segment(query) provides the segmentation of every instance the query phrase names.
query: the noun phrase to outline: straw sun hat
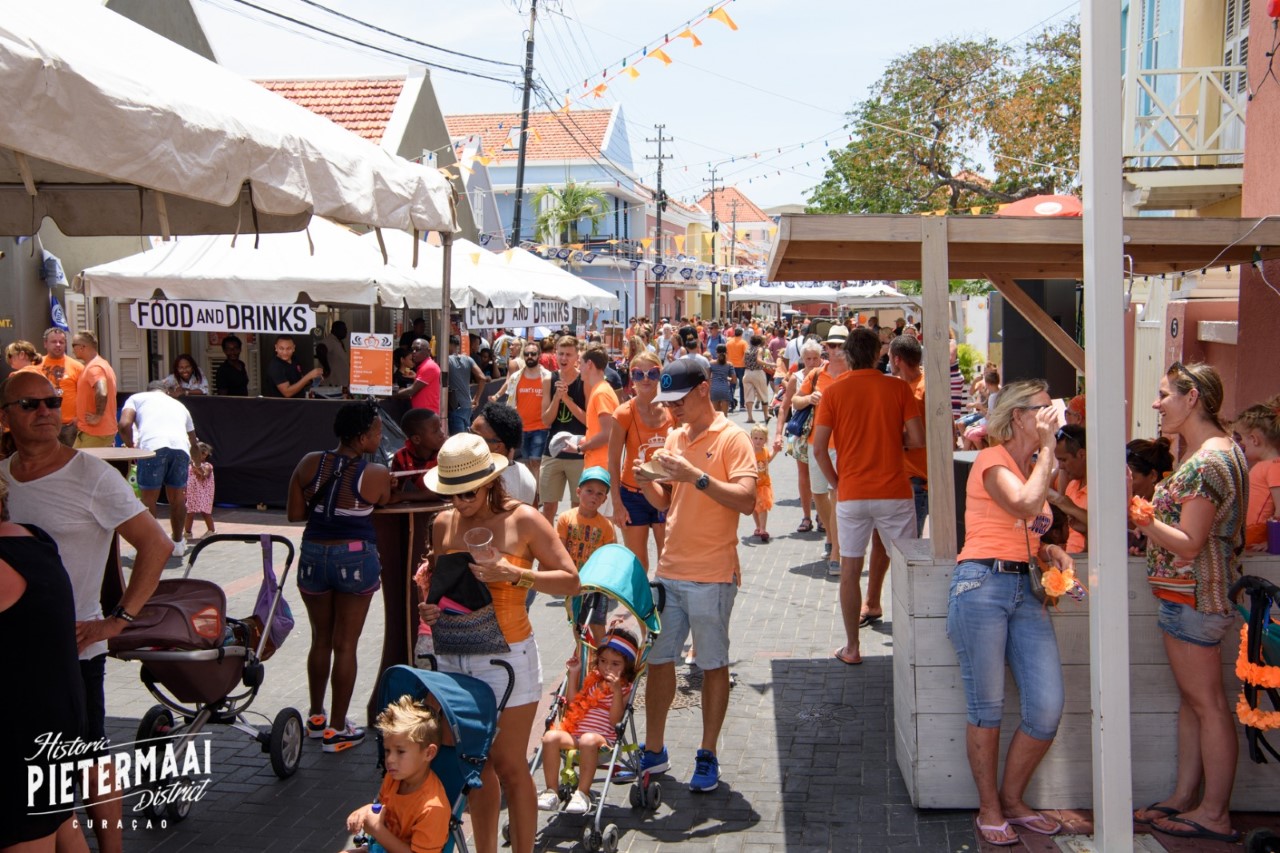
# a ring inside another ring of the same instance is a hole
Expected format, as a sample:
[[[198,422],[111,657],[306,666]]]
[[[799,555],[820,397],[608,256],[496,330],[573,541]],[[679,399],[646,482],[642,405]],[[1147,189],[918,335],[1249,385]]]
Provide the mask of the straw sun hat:
[[[438,452],[437,467],[424,474],[425,487],[438,494],[445,495],[457,494],[475,490],[495,480],[508,465],[508,459],[490,452],[484,438],[467,432],[449,437]]]

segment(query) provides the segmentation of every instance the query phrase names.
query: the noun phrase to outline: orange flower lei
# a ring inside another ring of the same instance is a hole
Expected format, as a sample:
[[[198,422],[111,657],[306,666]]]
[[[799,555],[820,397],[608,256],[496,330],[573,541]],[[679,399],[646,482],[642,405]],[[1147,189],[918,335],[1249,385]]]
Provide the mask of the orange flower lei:
[[[1280,666],[1270,666],[1262,664],[1253,664],[1248,659],[1248,625],[1241,627],[1241,639],[1239,652],[1235,667],[1236,676],[1243,682],[1262,688],[1280,689]]]
[[[1267,711],[1250,707],[1242,691],[1238,698],[1236,710],[1237,716],[1243,725],[1263,731],[1280,729],[1280,711]]]
[[[1129,518],[1138,526],[1143,527],[1150,525],[1154,519],[1154,507],[1150,502],[1139,496],[1135,495],[1131,497],[1128,509]]]
[[[582,686],[568,706],[562,718],[554,727],[559,730],[574,734],[578,725],[585,716],[590,707],[599,701],[599,693],[607,694],[611,693],[611,689],[603,681],[598,671],[593,669],[587,676]]]

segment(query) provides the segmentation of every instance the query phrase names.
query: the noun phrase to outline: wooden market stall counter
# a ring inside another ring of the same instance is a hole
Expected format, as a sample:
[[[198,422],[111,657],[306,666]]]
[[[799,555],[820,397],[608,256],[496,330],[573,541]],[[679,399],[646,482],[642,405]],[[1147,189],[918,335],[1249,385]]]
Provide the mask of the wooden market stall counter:
[[[891,545],[895,751],[914,806],[921,808],[977,808],[977,796],[965,750],[966,706],[959,665],[946,631],[948,592],[954,562],[943,564],[934,561],[928,540],[902,540]],[[1130,557],[1128,567],[1130,630],[1131,727],[1135,805],[1158,801],[1173,789],[1176,771],[1176,735],[1178,695],[1156,623],[1157,602],[1148,588],[1144,557]],[[1081,604],[1065,599],[1053,616],[1064,672],[1066,706],[1057,738],[1033,778],[1026,797],[1029,803],[1046,808],[1092,808],[1091,732],[1088,615],[1088,598]],[[1280,767],[1250,762],[1243,738],[1243,727],[1237,726],[1241,748],[1231,808],[1248,811],[1274,811],[1280,803]],[[1241,686],[1233,670],[1239,646],[1239,621],[1222,643],[1222,664],[1229,704],[1233,710]],[[1244,572],[1280,583],[1280,557],[1265,554],[1244,556]],[[1002,729],[1002,758],[1018,722],[1018,693],[1006,669],[1006,712]]]

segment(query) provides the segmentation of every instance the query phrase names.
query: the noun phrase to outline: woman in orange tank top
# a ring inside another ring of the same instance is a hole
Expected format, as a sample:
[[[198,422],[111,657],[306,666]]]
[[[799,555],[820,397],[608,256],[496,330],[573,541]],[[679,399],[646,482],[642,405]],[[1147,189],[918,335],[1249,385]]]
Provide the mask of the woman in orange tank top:
[[[624,543],[637,557],[648,572],[648,539],[651,530],[659,560],[665,541],[666,513],[653,507],[645,497],[635,477],[634,465],[648,460],[654,451],[664,446],[667,433],[676,422],[665,407],[654,402],[661,373],[661,363],[658,355],[643,350],[630,361],[631,379],[635,396],[617,408],[614,413],[608,450],[608,464],[613,490],[614,520],[622,529]]]
[[[514,671],[511,695],[499,717],[499,730],[482,775],[485,784],[468,796],[478,853],[496,853],[501,798],[507,798],[512,851],[528,853],[533,849],[537,817],[536,789],[528,770],[526,754],[542,685],[538,651],[524,603],[529,589],[559,596],[573,596],[580,589],[576,567],[548,521],[534,507],[508,499],[499,477],[509,460],[490,452],[483,438],[472,433],[451,436],[439,450],[437,467],[425,475],[427,488],[451,500],[452,508],[437,515],[432,527],[432,553],[427,566],[428,578],[438,555],[471,551],[471,573],[489,588],[499,629],[510,651],[498,654],[437,654],[439,670],[469,674],[488,682],[500,702],[509,681],[505,670],[489,663],[492,658],[504,659]],[[437,624],[443,611],[436,604],[419,604],[419,615],[427,625]],[[467,545],[467,533],[482,530],[491,536],[488,546]]]

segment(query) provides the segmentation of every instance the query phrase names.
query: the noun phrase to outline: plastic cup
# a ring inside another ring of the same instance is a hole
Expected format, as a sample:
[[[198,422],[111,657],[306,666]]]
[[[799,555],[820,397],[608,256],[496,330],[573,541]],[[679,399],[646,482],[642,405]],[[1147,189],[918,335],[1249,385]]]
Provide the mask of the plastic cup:
[[[1267,549],[1268,553],[1273,554],[1280,554],[1280,521],[1274,518],[1267,521],[1267,540],[1268,544]]]
[[[463,537],[464,543],[474,562],[479,563],[495,562],[496,558],[492,545],[493,536],[492,532],[484,528],[474,528],[465,532]]]

